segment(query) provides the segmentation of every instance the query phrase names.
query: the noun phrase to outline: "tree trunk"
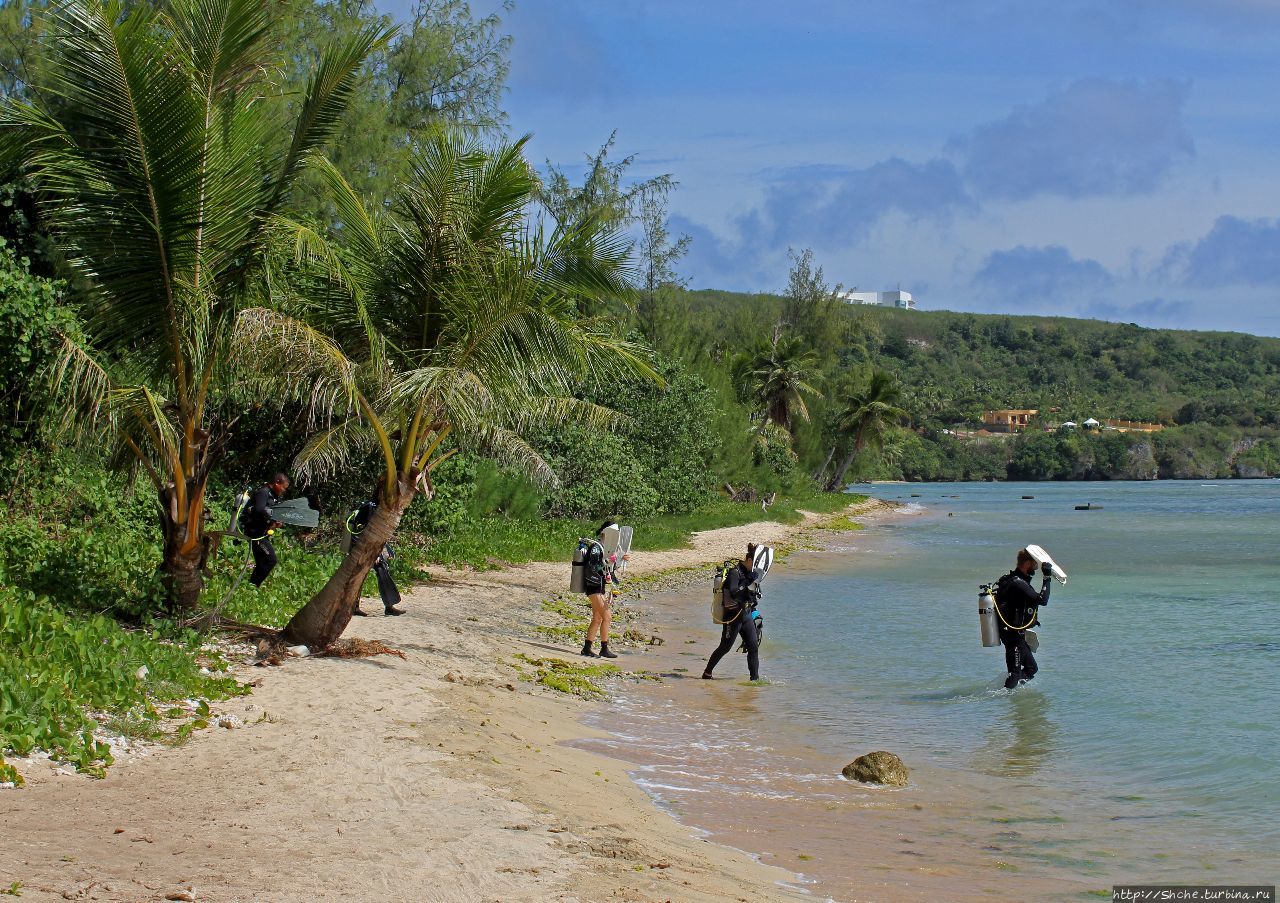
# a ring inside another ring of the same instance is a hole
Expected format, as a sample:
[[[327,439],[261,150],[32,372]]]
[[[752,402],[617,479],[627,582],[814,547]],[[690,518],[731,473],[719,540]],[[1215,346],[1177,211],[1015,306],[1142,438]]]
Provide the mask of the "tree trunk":
[[[187,487],[187,498],[193,500],[187,507],[185,524],[177,521],[178,510],[172,487],[167,487],[160,493],[161,521],[163,536],[163,558],[160,568],[170,610],[188,613],[197,607],[204,584],[204,571],[208,550],[208,541],[203,528],[203,501],[204,487],[189,481]]]
[[[825,480],[827,471],[835,454],[837,446],[833,445],[826,459],[820,469],[814,473],[813,478],[815,482],[822,482]]]
[[[383,547],[394,535],[401,519],[415,495],[415,476],[398,476],[397,498],[394,504],[380,503],[362,533],[331,578],[292,618],[281,633],[281,639],[289,645],[305,645],[314,651],[324,649],[340,637],[350,622],[367,576]]]
[[[860,428],[854,443],[838,471],[828,483],[826,487],[827,491],[844,490],[844,479],[847,471],[852,464],[855,458],[862,450],[865,444],[864,437],[864,431]]]

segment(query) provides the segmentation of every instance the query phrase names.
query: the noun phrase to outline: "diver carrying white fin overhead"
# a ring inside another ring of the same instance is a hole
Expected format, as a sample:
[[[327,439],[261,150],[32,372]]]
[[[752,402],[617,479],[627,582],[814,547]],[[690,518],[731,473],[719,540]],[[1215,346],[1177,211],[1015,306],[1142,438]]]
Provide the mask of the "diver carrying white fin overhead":
[[[1032,645],[1028,638],[1028,631],[1039,623],[1038,609],[1048,604],[1050,593],[1050,578],[1054,571],[1054,563],[1037,547],[1031,547],[1041,552],[1045,560],[1039,565],[1043,578],[1039,593],[1031,585],[1037,565],[1037,556],[1025,548],[1018,551],[1016,567],[997,581],[994,588],[995,612],[998,619],[998,636],[1005,650],[1005,658],[1008,674],[1004,685],[1008,690],[1034,678],[1039,669],[1034,657]]]

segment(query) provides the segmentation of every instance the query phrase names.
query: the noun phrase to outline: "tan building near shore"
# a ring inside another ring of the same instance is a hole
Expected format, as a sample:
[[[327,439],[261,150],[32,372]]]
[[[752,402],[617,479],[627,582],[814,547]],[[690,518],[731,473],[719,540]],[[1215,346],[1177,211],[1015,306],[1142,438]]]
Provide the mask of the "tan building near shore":
[[[984,428],[991,432],[999,432],[1014,433],[1019,432],[1026,428],[1032,418],[1039,413],[1038,409],[1000,409],[984,411],[982,417]]]
[[[1165,428],[1163,424],[1154,423],[1138,422],[1123,420],[1108,419],[1104,422],[1108,428],[1123,432],[1155,432],[1163,430]]]

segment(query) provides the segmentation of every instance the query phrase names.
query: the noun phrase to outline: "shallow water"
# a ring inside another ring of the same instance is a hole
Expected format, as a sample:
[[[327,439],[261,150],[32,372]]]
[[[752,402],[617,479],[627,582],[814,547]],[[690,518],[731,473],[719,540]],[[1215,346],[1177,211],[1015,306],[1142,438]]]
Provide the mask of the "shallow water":
[[[1280,482],[881,485],[872,494],[911,503],[920,513],[830,538],[831,552],[798,553],[775,567],[765,584],[764,687],[746,687],[743,655],[728,656],[711,684],[695,678],[717,634],[706,620],[706,589],[655,598],[656,618],[669,624],[661,665],[671,677],[661,686],[626,690],[600,723],[618,734],[600,745],[637,763],[636,779],[679,818],[816,880],[815,890],[838,899],[981,898],[1002,895],[1012,877],[1023,891],[1069,898],[1127,882],[1274,882],[1280,863],[1276,702],[1280,697]],[[1003,690],[1003,650],[980,647],[976,587],[1008,570],[1020,545],[1044,545],[1071,576],[1042,613],[1040,677],[1012,694]],[[863,751],[894,750],[913,768],[913,786],[898,792],[866,789],[838,778],[839,767]],[[1074,511],[1087,501],[1103,510]]]

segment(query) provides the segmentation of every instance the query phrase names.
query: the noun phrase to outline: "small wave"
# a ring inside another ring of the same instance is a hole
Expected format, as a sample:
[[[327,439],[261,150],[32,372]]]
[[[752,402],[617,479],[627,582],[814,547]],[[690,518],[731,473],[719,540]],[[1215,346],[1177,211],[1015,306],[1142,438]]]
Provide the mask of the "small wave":
[[[666,790],[670,791],[696,793],[706,793],[711,792],[709,788],[700,788],[669,784],[652,781],[638,777],[634,779],[637,784],[647,791]]]

